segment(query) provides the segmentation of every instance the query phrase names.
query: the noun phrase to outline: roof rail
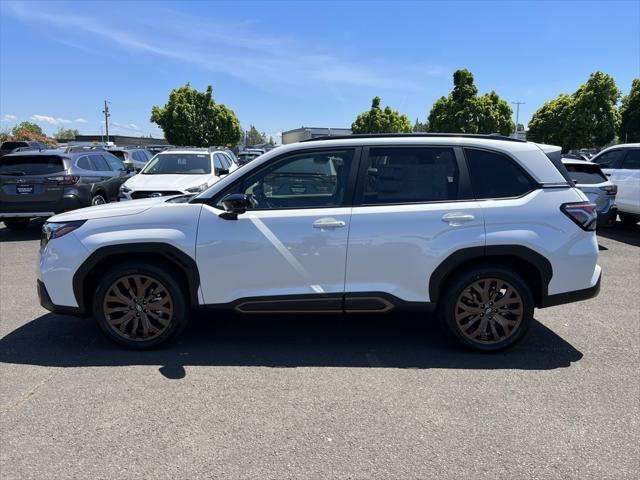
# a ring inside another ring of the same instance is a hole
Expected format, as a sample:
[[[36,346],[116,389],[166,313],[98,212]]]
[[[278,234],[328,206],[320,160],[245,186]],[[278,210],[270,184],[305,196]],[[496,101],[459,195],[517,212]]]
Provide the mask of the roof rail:
[[[68,146],[64,148],[64,153],[70,153],[86,151],[92,150],[103,151],[107,151],[101,146]]]
[[[419,133],[386,133],[364,134],[341,135],[331,136],[324,136],[310,139],[302,140],[302,142],[318,141],[347,139],[374,138],[440,138],[445,137],[468,138],[486,139],[526,143],[525,140],[518,139],[497,134],[477,134],[455,133],[427,133],[421,132]]]

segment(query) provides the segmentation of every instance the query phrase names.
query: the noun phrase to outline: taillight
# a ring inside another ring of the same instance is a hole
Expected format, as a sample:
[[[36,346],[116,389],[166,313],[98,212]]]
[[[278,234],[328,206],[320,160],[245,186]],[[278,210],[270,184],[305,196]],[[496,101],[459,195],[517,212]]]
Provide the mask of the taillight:
[[[72,185],[76,184],[79,180],[80,176],[60,175],[62,176],[48,177],[47,180],[51,182],[56,182],[56,184],[61,186],[68,185]]]
[[[607,194],[612,196],[617,195],[618,189],[617,185],[612,185],[608,186],[600,187],[600,190],[602,190],[606,192]]]
[[[596,230],[597,216],[596,208],[594,204],[587,202],[578,202],[574,203],[567,203],[560,206],[561,211],[582,229],[588,231],[592,231]]]

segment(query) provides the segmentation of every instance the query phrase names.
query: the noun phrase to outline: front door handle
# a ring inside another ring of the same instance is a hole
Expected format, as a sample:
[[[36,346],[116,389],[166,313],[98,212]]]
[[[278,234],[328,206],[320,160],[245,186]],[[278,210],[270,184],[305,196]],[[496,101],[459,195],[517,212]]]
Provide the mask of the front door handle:
[[[313,228],[324,229],[330,229],[341,228],[345,226],[346,222],[330,217],[326,217],[316,220],[313,224]]]
[[[475,220],[475,217],[472,215],[459,212],[455,212],[453,213],[448,213],[442,216],[442,220],[449,223],[452,226],[457,226]]]

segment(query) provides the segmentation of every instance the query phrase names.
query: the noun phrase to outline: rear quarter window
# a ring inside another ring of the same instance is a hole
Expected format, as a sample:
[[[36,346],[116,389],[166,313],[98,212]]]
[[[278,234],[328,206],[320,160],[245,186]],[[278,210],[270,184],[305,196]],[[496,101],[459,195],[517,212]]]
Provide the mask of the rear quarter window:
[[[577,184],[596,184],[601,183],[607,180],[606,176],[602,172],[599,166],[595,164],[573,164],[567,163],[565,166],[571,179]]]
[[[505,155],[489,151],[464,148],[475,198],[482,199],[512,198],[521,196],[535,189],[535,183],[514,161]]]

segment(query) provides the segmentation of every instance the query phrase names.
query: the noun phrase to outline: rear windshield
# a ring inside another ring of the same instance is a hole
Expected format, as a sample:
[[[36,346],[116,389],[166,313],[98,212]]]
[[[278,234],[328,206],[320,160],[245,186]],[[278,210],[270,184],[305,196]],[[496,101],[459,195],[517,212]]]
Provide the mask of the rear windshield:
[[[0,148],[0,149],[5,150],[13,150],[17,148],[29,146],[27,142],[20,141],[16,142],[8,141],[10,142],[3,142],[1,147]]]
[[[120,151],[108,150],[110,151],[108,152],[117,157],[121,160],[124,161],[126,160],[125,155],[126,154],[122,151]]]
[[[159,154],[148,162],[141,172],[141,174],[207,174],[211,173],[211,163],[209,154],[177,153],[168,153],[164,154]]]
[[[607,180],[606,176],[603,173],[598,165],[594,164],[564,164],[572,180],[577,184],[596,184],[601,183]]]
[[[63,160],[60,156],[48,155],[20,155],[18,156],[5,156],[0,158],[0,175],[46,175],[64,170]]]

